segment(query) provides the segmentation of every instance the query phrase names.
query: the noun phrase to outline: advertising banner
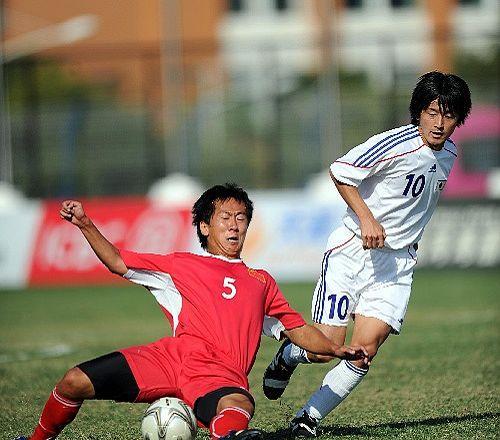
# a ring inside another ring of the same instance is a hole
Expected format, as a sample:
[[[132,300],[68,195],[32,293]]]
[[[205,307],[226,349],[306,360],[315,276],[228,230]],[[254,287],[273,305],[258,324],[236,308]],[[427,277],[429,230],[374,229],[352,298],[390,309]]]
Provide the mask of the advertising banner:
[[[0,214],[0,288],[28,286],[91,284],[118,282],[120,278],[109,273],[95,255],[77,227],[59,218],[60,201],[37,202],[27,201]],[[249,267],[266,269],[279,281],[314,281],[318,277],[328,237],[332,230],[341,223],[346,204],[340,199],[325,200],[305,196],[301,191],[267,191],[250,193],[255,209],[242,256]],[[438,206],[419,244],[417,268],[430,267],[500,267],[500,203],[496,201],[451,201],[443,200]],[[164,254],[177,251],[188,251],[197,253],[201,251],[191,220],[190,207],[166,207],[155,204],[144,198],[105,198],[83,201],[85,210],[106,238],[118,247],[135,251]]]
[[[138,199],[97,199],[83,202],[85,211],[103,234],[107,238],[117,247],[141,252],[168,253],[177,250],[188,250],[193,229],[190,224],[190,212],[186,209],[168,209],[153,205],[144,198]],[[31,262],[29,268],[29,284],[36,285],[105,283],[120,279],[110,274],[95,255],[77,227],[59,217],[60,202],[50,201],[44,203],[40,225],[35,240]]]
[[[244,259],[249,266],[265,269],[278,279],[284,281],[308,281],[317,279],[321,269],[321,263],[328,237],[332,230],[341,223],[342,216],[345,210],[345,203],[340,200],[320,200],[304,197],[304,193],[297,191],[277,191],[263,193],[251,194],[255,207],[255,213],[247,237],[243,254]]]
[[[418,267],[500,267],[500,202],[493,200],[479,200],[477,201],[444,201],[439,204],[432,218],[425,231],[418,250]]]

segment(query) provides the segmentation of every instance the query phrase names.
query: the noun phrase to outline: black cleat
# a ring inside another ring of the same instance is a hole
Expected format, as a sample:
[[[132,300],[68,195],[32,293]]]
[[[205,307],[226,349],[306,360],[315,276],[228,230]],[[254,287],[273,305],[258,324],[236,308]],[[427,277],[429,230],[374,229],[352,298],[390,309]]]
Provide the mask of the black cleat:
[[[28,440],[28,437],[22,436],[18,436],[20,437],[15,437],[17,438],[13,440]]]
[[[236,431],[232,431],[228,434],[220,438],[220,440],[263,440],[263,431],[256,429],[245,429],[247,430]]]
[[[290,423],[290,432],[292,437],[303,437],[312,438],[318,436],[317,430],[319,422],[315,418],[311,416],[304,410],[300,416],[296,416]]]
[[[291,344],[290,340],[286,339],[281,346],[271,362],[265,371],[263,378],[263,390],[266,397],[271,400],[275,400],[282,396],[296,367],[297,366],[290,366],[285,363],[283,356],[284,349]]]

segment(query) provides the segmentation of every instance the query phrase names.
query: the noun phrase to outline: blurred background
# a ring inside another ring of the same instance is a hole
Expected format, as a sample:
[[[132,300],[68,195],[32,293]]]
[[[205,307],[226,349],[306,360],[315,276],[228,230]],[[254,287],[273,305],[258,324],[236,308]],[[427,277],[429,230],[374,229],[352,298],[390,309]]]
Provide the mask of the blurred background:
[[[66,197],[105,198],[155,197],[166,202],[185,202],[185,209],[202,188],[225,181],[235,181],[252,191],[267,219],[256,218],[256,231],[250,238],[250,254],[270,236],[269,216],[278,222],[273,234],[294,230],[282,238],[281,255],[292,240],[300,241],[287,256],[301,256],[293,273],[314,259],[306,278],[316,271],[326,236],[343,209],[328,181],[327,166],[338,156],[375,133],[409,122],[408,107],[412,89],[420,74],[435,69],[456,73],[467,80],[473,95],[473,111],[468,123],[453,136],[461,154],[444,192],[445,199],[428,234],[432,246],[422,248],[423,263],[495,266],[500,264],[500,215],[499,4],[497,0],[222,0],[88,0],[84,2],[53,0],[1,0],[0,177],[0,262],[0,284],[17,284],[12,274],[21,263],[10,256],[24,246],[29,267],[40,244],[46,206],[30,204]],[[258,263],[281,258],[261,249]],[[457,235],[466,240],[457,249]]]
[[[242,255],[249,266],[266,268],[278,281],[290,303],[308,319],[310,302],[329,233],[340,222],[345,208],[328,175],[328,166],[341,154],[376,133],[408,123],[410,94],[420,74],[435,69],[456,73],[469,82],[474,106],[469,120],[452,135],[460,153],[419,247],[417,271],[403,338],[394,338],[377,357],[377,368],[361,390],[327,421],[325,438],[367,439],[498,438],[500,316],[500,149],[499,0],[0,0],[0,390],[0,431],[7,439],[31,432],[48,391],[68,367],[121,347],[144,343],[164,335],[166,323],[152,296],[124,283],[106,271],[76,228],[58,217],[62,198],[83,200],[86,211],[106,237],[119,247],[145,252],[200,251],[189,215],[192,203],[208,186],[233,180],[248,189],[256,209]],[[260,391],[261,375],[277,347],[265,337],[250,379],[258,404],[254,425],[272,433],[269,438],[282,438],[289,419],[323,377],[329,366],[298,374],[278,407],[266,402]],[[102,403],[86,406],[84,414],[61,434],[61,439],[138,439],[143,406]]]

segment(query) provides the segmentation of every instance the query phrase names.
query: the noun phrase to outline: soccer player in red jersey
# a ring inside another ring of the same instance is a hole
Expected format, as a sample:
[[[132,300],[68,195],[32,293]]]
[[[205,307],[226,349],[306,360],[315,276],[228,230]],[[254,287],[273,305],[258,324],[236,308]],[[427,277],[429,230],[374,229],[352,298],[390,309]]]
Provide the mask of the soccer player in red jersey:
[[[142,254],[118,249],[105,238],[86,215],[81,203],[73,200],[63,201],[60,216],[78,227],[98,257],[109,270],[147,288],[153,294],[172,326],[173,335],[145,345],[125,348],[80,364],[70,369],[56,385],[43,409],[39,422],[29,440],[53,440],[76,416],[84,400],[93,399],[151,403],[161,397],[168,396],[180,398],[193,408],[199,424],[210,429],[211,439],[261,439],[261,431],[247,428],[256,404],[249,390],[248,375],[255,360],[265,319],[271,319],[284,329],[283,333],[297,345],[313,353],[335,356],[344,359],[368,359],[365,348],[333,345],[320,331],[305,323],[302,317],[290,307],[273,278],[265,271],[248,268],[240,258],[248,226],[252,216],[253,206],[246,192],[234,184],[212,186],[194,203],[192,219],[205,254],[177,253],[166,255]]]

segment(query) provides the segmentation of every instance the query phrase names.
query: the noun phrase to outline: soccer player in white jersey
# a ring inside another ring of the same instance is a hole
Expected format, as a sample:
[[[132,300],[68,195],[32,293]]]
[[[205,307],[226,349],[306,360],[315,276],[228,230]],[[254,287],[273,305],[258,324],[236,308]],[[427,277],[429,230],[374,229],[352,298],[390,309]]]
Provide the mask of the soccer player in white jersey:
[[[351,344],[365,346],[372,360],[388,335],[400,333],[410,295],[414,267],[417,260],[417,245],[432,214],[457,156],[457,150],[450,138],[455,128],[463,124],[470,111],[471,105],[470,91],[465,81],[458,76],[435,71],[424,74],[419,80],[412,94],[410,106],[411,123],[376,135],[351,150],[331,165],[330,172],[334,184],[348,206],[342,226],[332,232],[329,238],[323,260],[321,274],[312,299],[312,317],[315,324],[332,342],[342,345],[345,341],[347,324],[350,316],[355,320]],[[344,400],[366,375],[369,367],[357,361],[343,360],[327,373],[320,387],[300,410],[289,426],[293,436],[316,437],[318,423]],[[263,382],[264,393],[270,399],[277,399],[282,395],[293,371],[299,363],[328,362],[330,358],[309,354],[286,339],[265,372]]]

